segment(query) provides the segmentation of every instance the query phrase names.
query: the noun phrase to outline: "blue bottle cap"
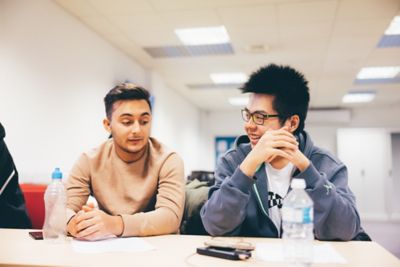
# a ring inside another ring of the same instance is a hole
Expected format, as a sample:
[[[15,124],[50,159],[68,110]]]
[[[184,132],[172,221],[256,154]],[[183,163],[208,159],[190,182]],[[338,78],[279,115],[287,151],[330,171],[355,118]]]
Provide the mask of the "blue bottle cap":
[[[52,179],[62,179],[62,171],[61,173],[60,168],[55,168],[55,169],[52,173]]]

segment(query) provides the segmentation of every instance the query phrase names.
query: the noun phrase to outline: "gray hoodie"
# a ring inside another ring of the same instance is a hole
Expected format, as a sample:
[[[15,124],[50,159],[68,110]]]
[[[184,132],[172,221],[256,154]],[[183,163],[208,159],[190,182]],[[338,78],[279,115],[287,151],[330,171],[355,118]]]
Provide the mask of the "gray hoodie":
[[[268,215],[268,180],[263,166],[257,171],[253,178],[246,176],[238,167],[250,151],[251,147],[246,137],[242,136],[236,143],[236,147],[228,151],[218,162],[215,173],[216,182],[209,192],[209,199],[202,208],[201,213],[202,221],[206,230],[210,235],[217,236],[225,235],[232,236],[279,237],[279,232],[275,225]],[[360,224],[360,219],[356,207],[354,195],[348,186],[347,168],[342,162],[329,152],[314,146],[308,134],[304,132],[297,136],[300,150],[311,162],[310,166],[302,172],[296,171],[293,176],[297,178],[304,178],[306,182],[306,190],[314,202],[314,229],[315,238],[321,240],[350,240],[356,237],[358,233],[363,233]]]

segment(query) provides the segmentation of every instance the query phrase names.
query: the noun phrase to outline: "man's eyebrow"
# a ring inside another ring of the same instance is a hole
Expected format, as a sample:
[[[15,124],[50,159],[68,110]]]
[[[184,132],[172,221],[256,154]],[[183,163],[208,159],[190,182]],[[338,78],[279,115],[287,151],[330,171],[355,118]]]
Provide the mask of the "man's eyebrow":
[[[133,114],[129,113],[124,113],[120,115],[120,117],[124,117],[126,116],[131,117],[135,116]],[[142,112],[144,113],[140,114],[140,117],[145,116],[150,116],[150,113],[148,112]]]
[[[120,117],[133,117],[133,114],[129,113],[124,113],[119,116]]]
[[[252,112],[247,108],[245,108],[245,110],[251,113],[267,114],[269,114],[269,113],[263,110],[257,110],[253,112]]]

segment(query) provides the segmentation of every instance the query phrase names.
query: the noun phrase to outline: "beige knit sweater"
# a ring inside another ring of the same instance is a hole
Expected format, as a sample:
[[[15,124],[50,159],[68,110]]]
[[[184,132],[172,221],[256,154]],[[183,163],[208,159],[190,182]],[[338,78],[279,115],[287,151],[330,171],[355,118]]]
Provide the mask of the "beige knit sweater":
[[[86,202],[91,193],[98,202],[100,209],[111,215],[121,215],[124,225],[123,236],[144,236],[174,233],[178,231],[183,212],[185,198],[184,185],[184,174],[183,163],[180,157],[155,139],[150,137],[146,153],[137,161],[130,163],[124,162],[117,156],[112,138],[105,142],[99,147],[87,153],[82,154],[72,170],[67,183],[67,196],[68,218],[72,217]]]

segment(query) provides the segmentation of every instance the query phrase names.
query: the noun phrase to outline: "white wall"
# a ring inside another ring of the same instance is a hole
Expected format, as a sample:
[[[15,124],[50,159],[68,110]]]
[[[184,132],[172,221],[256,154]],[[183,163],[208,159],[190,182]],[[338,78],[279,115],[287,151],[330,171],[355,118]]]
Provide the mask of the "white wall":
[[[201,143],[200,152],[201,164],[200,169],[205,170],[214,171],[215,165],[215,136],[237,136],[245,134],[243,127],[243,121],[240,112],[240,108],[236,111],[221,111],[215,112],[202,111],[201,114],[200,126],[201,130]]]
[[[310,125],[306,125],[306,130],[310,135],[315,145],[325,149],[335,154],[336,154],[337,148],[336,136],[336,132],[338,128],[338,125],[328,126],[324,125],[308,124]]]
[[[338,130],[337,135],[338,155],[341,160],[346,163],[348,171],[349,185],[356,197],[358,210],[361,218],[371,220],[385,220],[389,219],[390,209],[391,203],[389,189],[390,182],[389,172],[391,163],[390,134],[383,128],[346,128]]]
[[[20,180],[24,182],[45,183],[49,181],[49,175],[54,167],[61,167],[66,176],[78,157],[82,152],[97,146],[108,137],[102,126],[104,111],[103,96],[118,82],[127,79],[151,89],[156,97],[155,121],[153,125],[157,137],[172,147],[176,147],[185,158],[190,158],[186,167],[191,168],[196,167],[195,152],[197,143],[189,143],[198,131],[198,111],[172,90],[163,85],[161,79],[154,79],[154,85],[152,90],[150,73],[124,54],[102,39],[95,33],[50,0],[25,1],[21,0],[1,0],[0,5],[0,120],[6,129],[6,142],[13,156],[20,174]],[[181,122],[187,119],[186,115],[193,119],[184,128]],[[186,114],[179,113],[180,109],[184,110]]]
[[[152,92],[155,96],[152,135],[177,152],[183,158],[185,166],[185,172],[187,176],[192,170],[200,169],[201,164],[199,159],[200,135],[200,111],[192,104],[173,90],[170,89],[156,73],[151,74]]]
[[[400,203],[400,193],[399,195],[400,187],[400,164],[399,166],[400,160],[400,130],[395,133],[391,135],[391,150],[392,158],[391,167],[392,169],[390,177],[389,186],[389,203],[391,204],[389,208],[391,213],[390,215],[392,219],[400,221],[400,206],[397,204]]]

